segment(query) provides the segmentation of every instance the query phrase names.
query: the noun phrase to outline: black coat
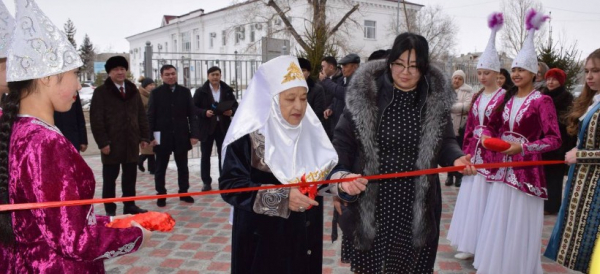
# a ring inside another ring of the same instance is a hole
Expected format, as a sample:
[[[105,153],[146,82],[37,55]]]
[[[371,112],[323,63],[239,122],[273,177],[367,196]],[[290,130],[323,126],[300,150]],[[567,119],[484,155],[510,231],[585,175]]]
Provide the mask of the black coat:
[[[293,211],[287,219],[258,214],[253,211],[253,207],[257,191],[240,193],[222,194],[223,199],[235,208],[233,217],[231,274],[259,274],[266,273],[289,274],[311,274],[322,273],[323,219],[323,206],[322,196],[316,199],[320,206],[314,207],[302,213]],[[219,189],[229,189],[260,186],[264,184],[281,184],[272,173],[259,170],[251,166],[251,144],[249,134],[230,144],[225,151],[222,175],[219,179]]]
[[[309,88],[307,98],[308,103],[315,113],[321,122],[322,124],[324,119],[325,103],[325,99],[324,88],[320,84],[316,83],[310,78],[307,81],[307,83]]]
[[[90,107],[90,119],[91,127],[94,138],[100,149],[110,144],[110,155],[101,154],[103,164],[111,164],[134,163],[138,160],[140,144],[143,141],[149,141],[148,121],[139,91],[135,85],[129,81],[125,80],[125,88],[126,98],[122,97],[120,92],[109,76],[104,84],[96,88],[93,95]]]
[[[379,151],[376,139],[380,120],[386,107],[391,103],[394,89],[385,61],[371,61],[360,67],[355,74],[346,96],[347,107],[335,130],[333,144],[338,154],[339,160],[338,164],[332,173],[343,170],[364,175],[374,175],[379,173]],[[419,96],[415,102],[421,109],[421,136],[415,170],[420,170],[453,165],[454,161],[464,155],[457,143],[450,118],[450,108],[456,100],[456,95],[445,75],[438,69],[432,66],[427,74],[420,81],[418,87]],[[413,217],[413,240],[415,247],[420,248],[427,245],[437,247],[441,214],[441,189],[438,175],[415,177],[415,201],[412,209]],[[379,188],[377,182],[367,185],[367,191],[363,192],[358,202],[351,204],[352,212],[360,212],[360,217],[356,218],[356,247],[362,250],[370,249],[377,230],[375,216]]]
[[[202,87],[196,90],[193,96],[194,105],[196,109],[196,114],[199,120],[200,140],[203,142],[207,140],[208,136],[213,134],[217,126],[221,127],[221,132],[226,133],[229,127],[233,114],[231,117],[222,115],[221,113],[217,113],[211,117],[207,117],[205,113],[209,110],[212,110],[212,106],[215,101],[210,86],[210,82],[206,81]],[[235,101],[232,110],[235,115],[238,105],[233,89],[225,83],[221,81],[220,84],[221,93],[219,102]],[[217,121],[217,117],[219,117],[219,121]]]
[[[86,124],[84,116],[80,97],[78,92],[77,97],[70,110],[66,112],[54,112],[54,121],[56,126],[60,129],[63,134],[73,145],[77,151],[80,151],[80,145],[88,145]]]
[[[164,84],[152,91],[149,99],[147,116],[150,128],[151,140],[154,140],[154,132],[158,131],[161,135],[160,145],[155,146],[154,151],[157,153],[170,154],[171,152],[182,153],[192,149],[190,138],[200,139],[199,128],[190,90],[177,84],[173,92],[168,85]]]
[[[566,152],[567,152],[576,146],[576,137],[572,136],[567,133],[567,127],[568,123],[567,118],[569,111],[572,106],[574,99],[573,95],[569,92],[565,90],[564,86],[562,86],[552,91],[545,89],[544,94],[548,95],[552,98],[556,111],[558,119],[559,128],[561,135],[562,144],[558,149],[542,154],[542,158],[545,160],[563,160]]]
[[[328,119],[330,123],[329,125],[332,131],[334,130],[339,120],[343,113],[346,106],[345,96],[347,87],[351,81],[352,75],[348,77],[341,77],[334,79],[325,79],[320,83],[326,91],[330,93],[333,98],[332,103],[328,106],[326,106],[327,109],[331,109],[333,112],[331,116]],[[346,82],[344,83],[344,78],[346,78]]]

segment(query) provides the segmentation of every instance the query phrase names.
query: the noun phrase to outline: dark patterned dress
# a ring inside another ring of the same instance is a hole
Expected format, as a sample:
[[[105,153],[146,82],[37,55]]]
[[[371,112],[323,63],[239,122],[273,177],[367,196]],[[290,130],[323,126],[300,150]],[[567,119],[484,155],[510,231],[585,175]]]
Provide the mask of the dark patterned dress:
[[[435,260],[436,249],[430,246],[418,251],[413,248],[412,233],[412,208],[415,197],[414,178],[395,178],[381,181],[377,201],[376,218],[378,231],[371,249],[365,252],[354,249],[352,242],[345,236],[343,240],[343,259],[351,262],[351,268],[353,272],[364,274],[377,273],[432,273]],[[416,103],[417,91],[405,92],[395,89],[392,103],[387,107],[382,115],[377,135],[379,149],[380,169],[381,174],[413,171],[417,158],[421,130],[420,115],[420,110]]]

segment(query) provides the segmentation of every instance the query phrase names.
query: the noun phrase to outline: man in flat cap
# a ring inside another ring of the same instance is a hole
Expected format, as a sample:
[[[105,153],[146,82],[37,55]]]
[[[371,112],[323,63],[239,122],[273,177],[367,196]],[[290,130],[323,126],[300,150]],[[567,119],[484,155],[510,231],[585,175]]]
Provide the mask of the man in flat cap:
[[[107,60],[105,67],[108,77],[103,84],[95,89],[90,106],[90,120],[93,137],[101,150],[103,185],[102,198],[116,198],[115,190],[117,178],[122,168],[121,186],[123,197],[129,197],[136,196],[137,163],[140,147],[145,148],[149,143],[149,125],[140,94],[135,84],[125,78],[129,67],[126,59],[121,56],[113,56]],[[124,203],[123,214],[135,214],[148,212],[136,206],[134,201]],[[116,212],[116,203],[105,203],[106,215],[115,216]]]
[[[345,108],[345,97],[346,89],[354,73],[358,69],[360,62],[360,57],[356,54],[349,54],[338,62],[342,68],[342,73],[343,77],[341,77],[335,82],[327,77],[322,71],[320,75],[321,84],[328,93],[333,94],[333,101],[324,112],[324,119],[329,119],[331,123],[329,123],[331,132],[334,132],[335,127]]]

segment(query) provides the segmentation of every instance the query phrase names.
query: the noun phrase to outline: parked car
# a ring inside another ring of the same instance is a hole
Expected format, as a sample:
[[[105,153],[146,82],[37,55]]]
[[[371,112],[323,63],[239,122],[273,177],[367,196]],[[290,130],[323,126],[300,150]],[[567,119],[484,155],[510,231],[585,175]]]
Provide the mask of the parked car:
[[[89,109],[89,104],[91,101],[95,87],[92,85],[87,83],[83,83],[81,85],[82,87],[79,91],[79,93],[83,109]]]

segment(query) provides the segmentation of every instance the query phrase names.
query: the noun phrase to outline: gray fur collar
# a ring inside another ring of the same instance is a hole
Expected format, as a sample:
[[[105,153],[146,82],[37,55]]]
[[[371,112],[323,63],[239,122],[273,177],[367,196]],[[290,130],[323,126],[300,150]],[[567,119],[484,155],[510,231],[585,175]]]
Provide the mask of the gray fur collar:
[[[355,73],[346,94],[346,108],[350,112],[356,131],[356,137],[360,145],[361,151],[360,155],[364,158],[363,175],[373,175],[379,173],[378,145],[376,141],[377,128],[379,123],[378,90],[378,78],[386,71],[386,64],[384,60],[365,63]],[[437,168],[437,156],[449,112],[452,105],[456,100],[456,95],[449,82],[449,77],[443,74],[438,68],[431,66],[426,78],[428,83],[428,89],[423,88],[418,92],[427,92],[425,112],[422,116],[422,131],[417,161],[415,164],[417,169]],[[435,196],[435,176],[421,176],[415,179],[415,200],[413,208],[413,243],[416,248],[424,247],[439,228],[434,215],[433,207]],[[379,184],[371,182],[360,198],[358,211],[360,216],[356,228],[355,237],[355,246],[361,250],[368,250],[374,241],[377,230],[375,216]]]

